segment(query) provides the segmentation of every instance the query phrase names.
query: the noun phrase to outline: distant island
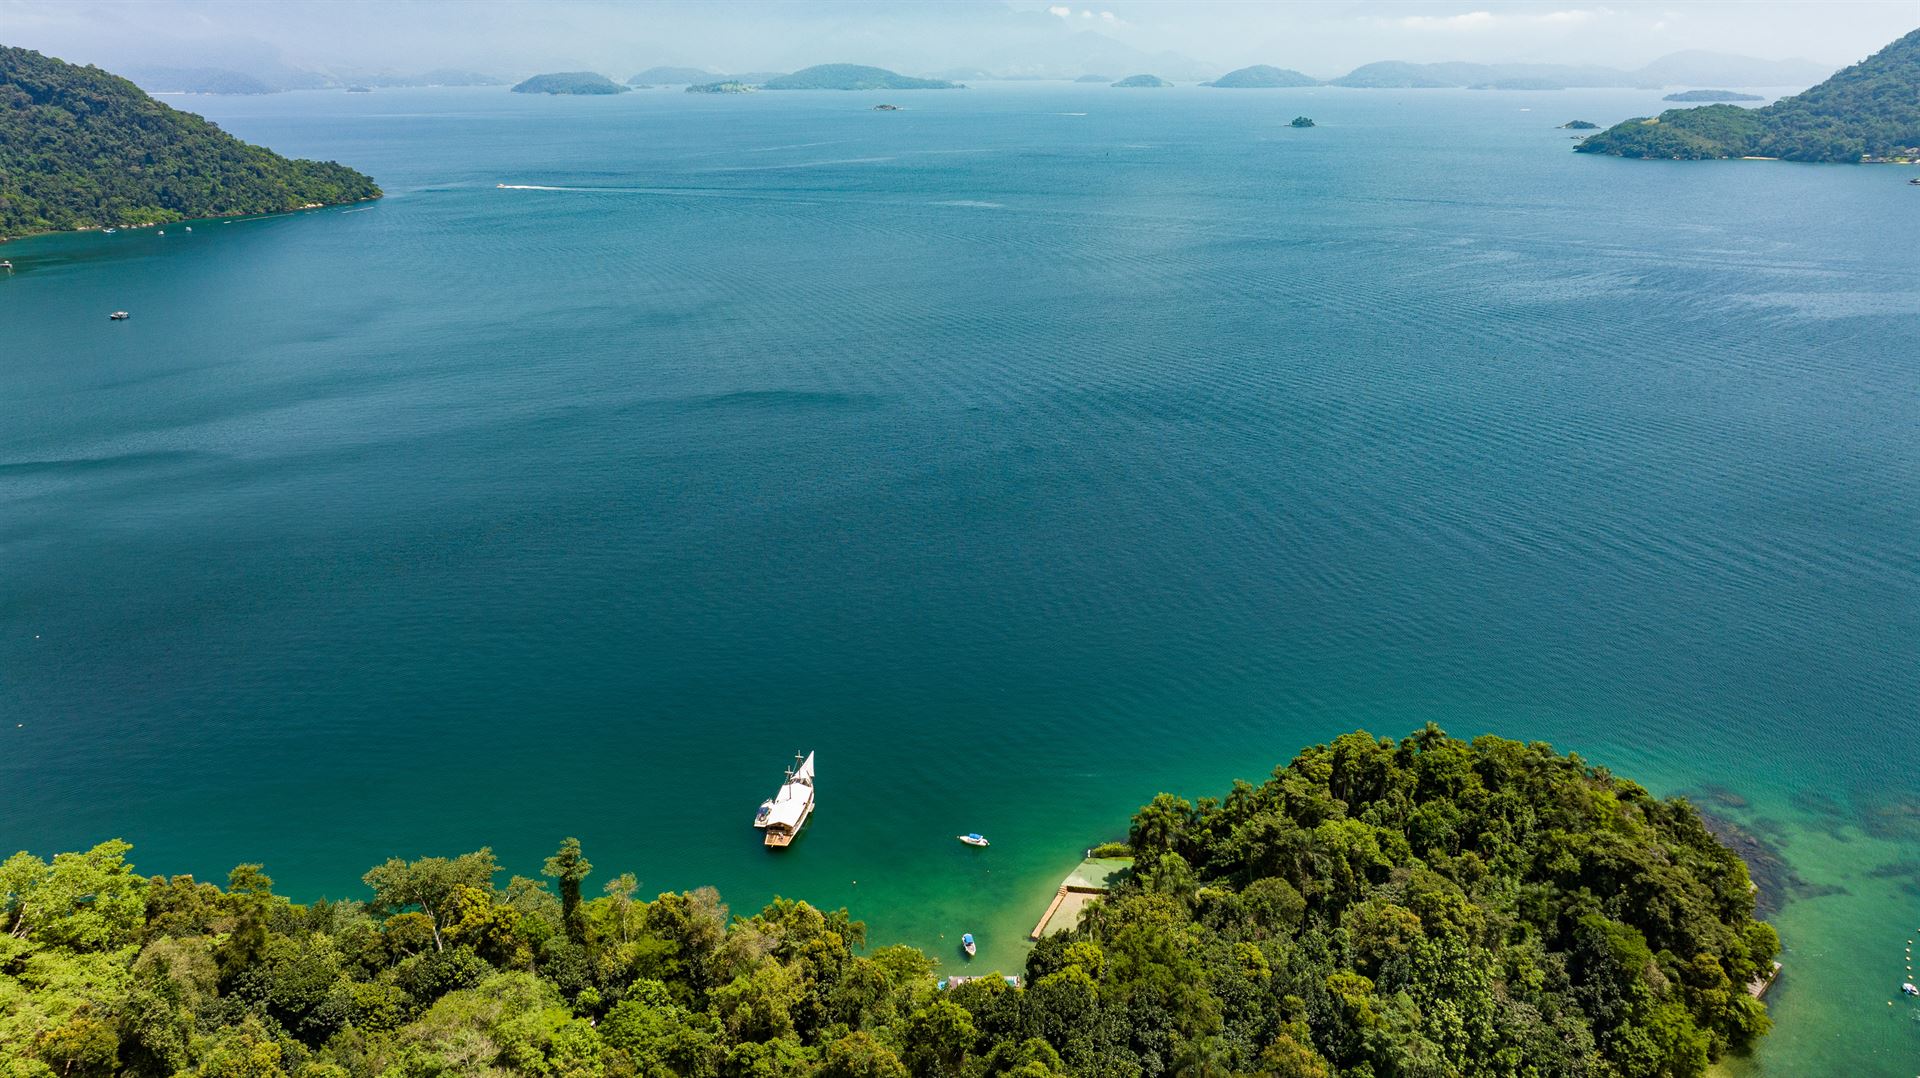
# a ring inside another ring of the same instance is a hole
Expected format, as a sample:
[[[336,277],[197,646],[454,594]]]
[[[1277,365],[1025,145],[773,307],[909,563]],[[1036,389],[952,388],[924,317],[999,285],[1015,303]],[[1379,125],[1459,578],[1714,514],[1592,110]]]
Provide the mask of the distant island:
[[[1839,72],[1813,88],[1757,109],[1721,104],[1662,112],[1658,117],[1631,119],[1581,141],[1576,151],[1628,157],[1685,160],[1759,157],[1810,162],[1920,161],[1920,29],[1907,34],[1864,61]]]
[[[1766,100],[1763,96],[1724,90],[1701,89],[1674,93],[1665,96],[1663,100],[1670,102],[1704,103],[1711,102],[1741,102]]]
[[[1290,122],[1290,126],[1294,128],[1311,128],[1317,126],[1314,120],[1305,116],[1297,116]]]
[[[935,79],[915,78],[877,67],[848,64],[826,64],[806,68],[768,80],[760,88],[767,90],[840,90],[844,91],[950,89],[964,88],[961,84]]]
[[[1430,725],[1398,741],[1355,732],[1303,749],[1259,784],[1237,782],[1219,798],[1158,794],[1073,871],[1096,879],[1097,900],[1056,920],[1057,900],[1015,974],[964,965],[952,938],[936,953],[869,936],[849,910],[776,897],[758,910],[729,908],[712,888],[643,895],[636,875],[598,867],[572,837],[519,875],[484,847],[452,857],[390,858],[326,889],[341,900],[300,904],[278,893],[264,863],[239,864],[219,886],[187,875],[137,872],[123,840],[44,858],[22,851],[0,862],[5,1022],[0,1073],[41,1078],[460,1076],[810,1075],[818,1078],[1202,1076],[1702,1076],[1711,1062],[1750,1049],[1771,1027],[1762,1000],[1780,938],[1757,914],[1751,871],[1695,808],[1536,741],[1452,737]]]
[[[749,93],[757,91],[758,87],[740,81],[723,81],[690,85],[686,87],[686,92],[708,94],[724,94]]]
[[[1111,76],[1096,74],[1083,74],[1072,81],[1079,83],[1096,83],[1107,84],[1113,81]]]
[[[1599,125],[1589,121],[1581,120],[1572,120],[1558,126],[1562,129],[1579,130],[1593,130],[1598,129]]]
[[[655,66],[637,73],[627,80],[627,85],[636,88],[657,85],[668,86],[707,83],[717,79],[717,73],[698,68],[667,66]]]
[[[1253,65],[1232,71],[1202,85],[1217,88],[1284,88],[1318,86],[1320,81],[1297,71],[1266,65]]]
[[[512,87],[511,92],[525,94],[570,95],[610,95],[628,92],[630,88],[615,82],[603,75],[592,72],[562,72],[535,75]]]
[[[1171,87],[1172,83],[1151,74],[1138,74],[1116,81],[1110,85],[1119,88],[1156,88]]]
[[[354,85],[346,87],[346,92],[351,93],[373,93],[372,88],[361,85]]]
[[[0,47],[0,236],[18,236],[41,232],[141,225],[191,219],[278,212],[379,198],[382,192],[370,177],[338,163],[289,159],[234,138],[201,117],[173,110],[131,82],[94,67],[73,65],[27,49]]]

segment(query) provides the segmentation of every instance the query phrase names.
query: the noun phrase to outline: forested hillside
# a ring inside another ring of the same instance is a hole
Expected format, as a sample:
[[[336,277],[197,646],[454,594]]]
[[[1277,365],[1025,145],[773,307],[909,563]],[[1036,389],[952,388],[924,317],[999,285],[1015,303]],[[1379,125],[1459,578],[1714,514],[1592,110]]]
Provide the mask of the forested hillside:
[[[1915,30],[1859,64],[1846,68],[1806,91],[1755,110],[1726,105],[1669,110],[1654,118],[1633,118],[1584,140],[1577,151],[1641,158],[1700,159],[1756,156],[1808,162],[1857,162],[1867,159],[1920,157],[1920,30]]]
[[[288,159],[231,137],[210,122],[159,103],[130,82],[93,67],[76,66],[24,49],[0,47],[0,237],[37,232],[271,212],[378,197],[381,190],[365,175],[336,163]]]
[[[23,852],[0,864],[0,1073],[11,1078],[196,1075],[217,1078],[429,1078],[464,1075],[906,1078],[910,1076],[1511,1076],[1621,1078],[1700,1076],[1710,1059],[1749,1044],[1768,1028],[1764,1008],[1741,989],[1777,948],[1773,930],[1756,920],[1745,866],[1706,832],[1694,811],[1547,748],[1487,737],[1463,743],[1431,727],[1396,744],[1358,732],[1307,750],[1260,787],[1238,783],[1223,800],[1158,797],[1132,821],[1136,874],[1068,934],[1049,937],[1029,955],[1024,989],[991,977],[941,991],[932,958],[907,946],[865,947],[865,928],[847,914],[784,899],[737,918],[708,890],[638,900],[634,876],[597,877],[576,841],[566,840],[536,878],[501,875],[491,852],[383,863],[364,873],[360,900],[300,905],[276,895],[260,864],[236,867],[223,889],[185,877],[136,876],[119,841],[44,862]]]

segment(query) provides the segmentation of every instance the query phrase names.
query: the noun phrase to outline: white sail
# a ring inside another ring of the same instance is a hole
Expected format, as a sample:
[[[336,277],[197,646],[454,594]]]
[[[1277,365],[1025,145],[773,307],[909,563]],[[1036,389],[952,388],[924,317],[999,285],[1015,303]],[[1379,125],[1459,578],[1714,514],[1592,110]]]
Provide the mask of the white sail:
[[[813,786],[814,776],[814,754],[809,753],[802,764],[794,773],[791,781],[801,783],[809,786]]]

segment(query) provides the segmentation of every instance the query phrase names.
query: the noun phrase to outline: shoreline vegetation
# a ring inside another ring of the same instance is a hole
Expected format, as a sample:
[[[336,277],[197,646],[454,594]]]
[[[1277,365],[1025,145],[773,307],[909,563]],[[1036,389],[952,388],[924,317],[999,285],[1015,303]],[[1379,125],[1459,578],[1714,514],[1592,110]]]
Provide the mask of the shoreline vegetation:
[[[1920,30],[1912,31],[1858,64],[1848,67],[1812,88],[1756,109],[1727,104],[1668,110],[1656,116],[1629,119],[1583,140],[1575,151],[1633,158],[1684,160],[1725,159],[1768,159],[1828,163],[1920,163],[1920,46]]]
[[[491,851],[383,862],[363,873],[361,898],[300,904],[276,894],[260,863],[236,866],[222,888],[184,876],[137,876],[120,840],[44,861],[23,851],[0,863],[0,1073],[19,1077],[432,1078],[453,1073],[611,1078],[646,1075],[810,1075],[833,1078],[1208,1074],[1309,1078],[1406,1074],[1696,1076],[1767,1032],[1766,1007],[1742,988],[1771,973],[1778,937],[1756,917],[1748,870],[1683,799],[1658,800],[1637,785],[1539,742],[1451,738],[1432,724],[1395,743],[1359,731],[1304,750],[1259,786],[1238,781],[1222,799],[1159,795],[1133,817],[1127,840],[1088,853],[1133,856],[1133,868],[1030,950],[1019,986],[994,976],[938,982],[936,958],[906,945],[867,947],[866,927],[848,913],[779,897],[754,914],[735,917],[710,888],[640,900],[635,875],[597,876],[576,839],[565,840],[534,877],[502,874]]]
[[[370,177],[339,163],[290,159],[234,138],[209,121],[161,103],[129,81],[95,67],[74,65],[25,49],[0,47],[0,237],[165,224],[188,220],[254,216],[378,199],[383,193]]]

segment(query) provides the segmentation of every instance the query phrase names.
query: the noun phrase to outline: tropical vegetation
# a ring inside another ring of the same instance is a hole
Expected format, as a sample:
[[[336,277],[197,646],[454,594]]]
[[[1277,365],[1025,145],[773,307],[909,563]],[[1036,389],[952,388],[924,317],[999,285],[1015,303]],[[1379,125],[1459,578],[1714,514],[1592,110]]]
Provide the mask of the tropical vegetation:
[[[187,877],[137,876],[119,840],[45,860],[22,852],[0,863],[0,1074],[12,1078],[439,1078],[443,1076],[943,1078],[1090,1076],[1689,1078],[1767,1031],[1765,1008],[1743,989],[1777,949],[1773,929],[1755,920],[1746,867],[1707,832],[1695,810],[1537,743],[1455,739],[1430,726],[1397,743],[1358,732],[1306,750],[1264,782],[1193,803],[1164,793],[1134,816],[1128,838],[1134,872],[1069,930],[1033,948],[1020,986],[992,976],[940,988],[934,959],[908,946],[866,947],[866,928],[847,913],[780,898],[748,916],[733,916],[710,889],[641,899],[632,873],[599,882],[578,841],[565,840],[536,877],[501,875],[492,852],[387,861],[366,871],[360,899],[300,904],[278,894],[260,864],[237,866],[222,888]]]
[[[1638,158],[1692,159],[1762,157],[1811,162],[1853,162],[1920,157],[1920,30],[1907,34],[1859,64],[1844,69],[1812,88],[1755,110],[1724,104],[1662,112],[1658,117],[1630,119],[1583,141],[1577,151]]]
[[[95,67],[72,65],[27,49],[0,47],[0,236],[280,211],[380,197],[381,191],[368,176],[337,163],[289,159],[231,137],[206,119],[162,105],[132,83]]]

